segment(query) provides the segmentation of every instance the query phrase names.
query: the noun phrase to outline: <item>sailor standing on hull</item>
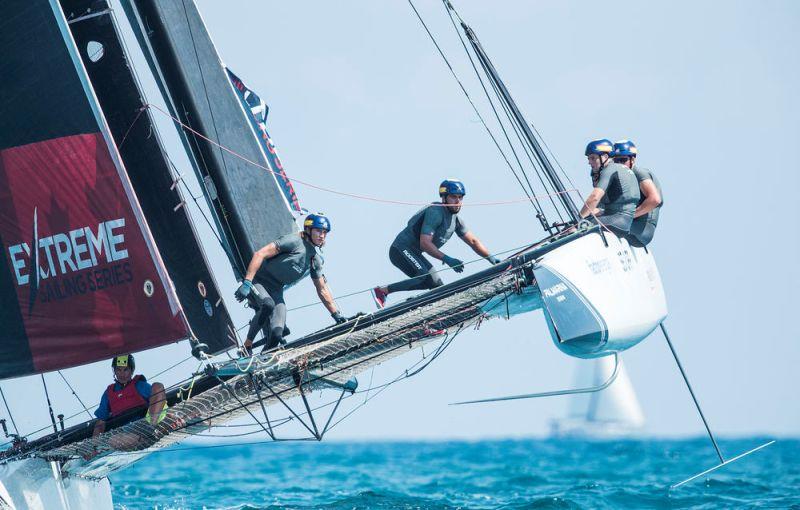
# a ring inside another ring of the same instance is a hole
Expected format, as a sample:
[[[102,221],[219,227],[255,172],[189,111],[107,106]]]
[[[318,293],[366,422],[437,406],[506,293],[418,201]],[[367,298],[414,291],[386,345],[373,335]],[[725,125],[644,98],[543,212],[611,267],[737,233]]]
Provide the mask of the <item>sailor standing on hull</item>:
[[[660,209],[663,203],[663,197],[660,184],[653,172],[648,169],[637,166],[636,161],[638,150],[633,142],[629,140],[622,140],[614,143],[613,151],[611,155],[614,161],[630,168],[634,173],[639,184],[641,197],[634,214],[634,219],[630,230],[629,243],[635,246],[646,246],[652,240],[658,221]]]
[[[593,221],[598,221],[604,226],[618,235],[623,236],[628,234],[632,225],[635,211],[640,198],[640,193],[638,183],[632,170],[626,166],[613,162],[610,156],[613,149],[612,143],[606,139],[600,139],[589,142],[585,151],[591,170],[593,188],[579,214],[583,218],[589,217]]]
[[[450,238],[454,232],[479,255],[493,264],[500,263],[499,259],[491,255],[479,239],[469,231],[463,219],[458,215],[466,192],[464,184],[457,179],[446,179],[440,184],[439,191],[441,202],[436,202],[426,206],[412,216],[405,229],[398,234],[389,250],[389,258],[393,265],[411,278],[385,286],[375,287],[372,291],[377,307],[383,308],[388,295],[392,292],[431,289],[441,286],[443,282],[432,265],[423,255],[423,252],[447,265],[459,274],[464,269],[462,261],[445,254],[439,250]]]
[[[330,220],[320,213],[308,215],[305,220],[303,232],[287,234],[261,248],[253,256],[249,264],[245,278],[235,294],[238,301],[246,300],[257,311],[250,323],[244,346],[249,353],[259,328],[263,331],[265,340],[263,351],[285,343],[283,339],[286,319],[286,306],[283,295],[285,288],[294,284],[309,274],[315,286],[319,298],[337,324],[346,322],[335,303],[322,270],[323,260],[317,249],[323,247],[327,234],[331,231]]]

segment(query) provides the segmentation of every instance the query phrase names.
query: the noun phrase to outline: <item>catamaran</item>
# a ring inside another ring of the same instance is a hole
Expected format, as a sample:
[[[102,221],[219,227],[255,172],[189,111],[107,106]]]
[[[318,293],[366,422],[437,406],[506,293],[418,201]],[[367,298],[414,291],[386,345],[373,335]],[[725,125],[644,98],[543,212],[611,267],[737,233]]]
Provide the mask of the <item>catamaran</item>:
[[[303,210],[266,127],[267,106],[221,59],[192,0],[119,0],[165,107],[147,101],[112,8],[106,0],[8,0],[2,4],[2,77],[0,84],[0,226],[4,263],[0,273],[4,334],[0,360],[0,379],[56,371],[186,339],[203,366],[167,391],[167,419],[152,426],[137,408],[107,421],[106,432],[93,437],[93,421],[67,427],[53,419],[53,433],[34,438],[7,432],[11,445],[0,456],[0,502],[11,508],[110,508],[112,504],[108,475],[168,446],[242,416],[249,416],[271,440],[283,440],[281,425],[299,422],[309,438],[319,440],[346,416],[337,415],[343,402],[358,391],[357,375],[382,362],[434,343],[433,353],[404,374],[406,378],[427,367],[463,331],[488,319],[542,310],[555,346],[568,355],[586,359],[610,357],[613,367],[607,379],[590,387],[476,400],[469,403],[602,391],[618,376],[617,356],[663,325],[668,308],[653,253],[583,219],[561,178],[564,174],[534,128],[524,118],[476,36],[448,1],[444,3],[501,127],[499,135],[483,124],[526,196],[547,236],[512,254],[497,265],[398,304],[304,336],[281,349],[249,357],[232,356],[239,340],[188,209],[195,204],[158,131],[156,116],[167,117],[178,127],[182,148],[201,186],[210,224],[236,275],[241,277],[254,250],[295,228],[294,215]],[[318,388],[333,395],[326,406],[311,406],[307,395]],[[277,418],[275,408],[285,408],[289,418]],[[708,429],[722,464],[727,463]]]

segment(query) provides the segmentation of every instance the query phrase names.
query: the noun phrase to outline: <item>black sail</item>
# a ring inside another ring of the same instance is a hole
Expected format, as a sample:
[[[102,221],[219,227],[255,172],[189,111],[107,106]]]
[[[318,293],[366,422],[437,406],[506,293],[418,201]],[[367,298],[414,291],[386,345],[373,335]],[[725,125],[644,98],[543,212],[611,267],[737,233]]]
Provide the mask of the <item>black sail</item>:
[[[146,108],[130,62],[123,49],[115,23],[105,1],[87,0],[59,0],[63,9],[93,86],[127,170],[130,179],[193,333],[199,341],[208,345],[211,352],[226,350],[235,344],[232,321],[222,299],[188,211],[180,183],[176,183],[177,173],[161,143],[152,118],[153,113]]]
[[[145,45],[150,52],[149,61],[171,99],[171,106],[182,122],[216,143],[210,142],[194,133],[186,133],[201,177],[207,177],[207,194],[216,212],[217,221],[230,246],[230,257],[235,269],[242,275],[254,251],[296,228],[291,211],[292,206],[281,188],[279,169],[272,168],[249,117],[238,97],[193,0],[121,0],[132,22],[138,24],[139,38],[146,38]]]

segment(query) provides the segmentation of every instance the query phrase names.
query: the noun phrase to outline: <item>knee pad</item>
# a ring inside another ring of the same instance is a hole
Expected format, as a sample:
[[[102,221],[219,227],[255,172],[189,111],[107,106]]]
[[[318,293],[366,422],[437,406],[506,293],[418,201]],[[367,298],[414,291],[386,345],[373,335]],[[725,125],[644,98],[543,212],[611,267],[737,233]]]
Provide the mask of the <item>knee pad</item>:
[[[427,280],[431,288],[435,288],[444,285],[443,281],[441,279],[437,273],[433,271],[436,271],[432,268],[429,272]]]

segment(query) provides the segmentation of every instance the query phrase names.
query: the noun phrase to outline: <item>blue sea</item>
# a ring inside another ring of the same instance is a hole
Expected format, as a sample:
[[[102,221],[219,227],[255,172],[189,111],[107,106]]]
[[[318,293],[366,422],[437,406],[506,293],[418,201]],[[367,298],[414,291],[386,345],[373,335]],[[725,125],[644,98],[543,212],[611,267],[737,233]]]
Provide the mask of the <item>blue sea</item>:
[[[157,453],[111,477],[116,508],[125,509],[343,509],[530,509],[759,508],[800,509],[800,440],[783,440],[684,487],[669,491],[667,487],[715,464],[715,454],[707,440],[631,440],[599,442],[533,439],[466,442],[349,442],[241,444],[199,448],[185,445]],[[729,457],[767,441],[761,438],[721,441],[721,449]]]

